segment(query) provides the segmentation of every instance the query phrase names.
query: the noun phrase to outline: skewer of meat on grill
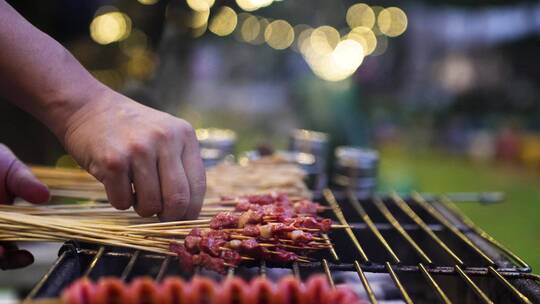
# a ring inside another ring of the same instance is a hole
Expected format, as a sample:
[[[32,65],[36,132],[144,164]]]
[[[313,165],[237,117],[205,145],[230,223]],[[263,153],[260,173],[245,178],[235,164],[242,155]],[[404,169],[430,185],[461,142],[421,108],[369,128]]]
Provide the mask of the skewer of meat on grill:
[[[287,304],[365,304],[348,286],[340,286],[332,289],[323,275],[316,275],[308,279],[307,284],[291,276],[282,278],[279,282],[275,283],[259,276],[248,283],[239,278],[230,278],[220,283],[201,277],[195,277],[189,282],[176,277],[166,278],[162,283],[158,283],[147,277],[138,278],[127,284],[115,278],[102,278],[96,284],[87,279],[81,279],[73,283],[62,292],[61,303],[66,304],[85,304],[89,303],[104,304],[128,303],[133,304],[175,304],[182,303],[205,304],[256,304],[260,303]]]

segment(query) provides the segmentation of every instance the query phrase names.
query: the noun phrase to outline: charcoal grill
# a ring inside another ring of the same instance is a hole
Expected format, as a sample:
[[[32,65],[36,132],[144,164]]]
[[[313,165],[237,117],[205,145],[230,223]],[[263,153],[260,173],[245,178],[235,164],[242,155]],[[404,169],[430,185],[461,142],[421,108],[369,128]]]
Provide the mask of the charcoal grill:
[[[333,245],[331,249],[315,254],[316,262],[287,265],[264,263],[246,263],[237,268],[230,268],[226,276],[237,275],[247,279],[260,275],[273,279],[290,273],[303,279],[313,273],[325,273],[331,285],[347,282],[353,286],[372,303],[536,303],[540,303],[540,277],[531,273],[531,269],[524,261],[476,226],[458,211],[454,203],[446,196],[426,196],[416,193],[403,197],[395,193],[359,200],[354,193],[325,189],[320,200],[331,207],[323,215],[343,224],[347,224],[351,228],[332,231],[325,239]],[[154,277],[158,281],[169,275],[178,275],[189,279],[194,273],[183,272],[174,258],[116,247],[96,246],[68,242],[61,249],[57,260],[27,296],[27,300],[56,297],[62,289],[75,279],[85,275],[95,280],[103,276],[116,276],[126,281],[142,275]],[[195,274],[205,275],[220,281],[224,276],[201,269],[196,269]]]

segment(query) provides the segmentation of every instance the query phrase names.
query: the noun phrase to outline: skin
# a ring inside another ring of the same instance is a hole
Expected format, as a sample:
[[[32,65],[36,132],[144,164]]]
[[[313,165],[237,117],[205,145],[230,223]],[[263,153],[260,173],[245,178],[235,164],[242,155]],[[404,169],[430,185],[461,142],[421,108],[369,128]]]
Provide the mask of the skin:
[[[118,209],[126,209],[132,206],[139,215],[146,217],[157,215],[164,221],[196,218],[201,210],[205,189],[205,172],[194,130],[186,121],[142,105],[110,89],[95,79],[68,51],[52,38],[35,28],[4,1],[0,0],[0,94],[38,119],[51,129],[65,148],[82,167],[104,184],[111,205]],[[0,155],[0,164],[13,163],[12,167],[0,172],[0,179],[4,188],[0,188],[0,203],[9,203],[15,195],[36,203],[48,200],[47,188],[37,181],[23,164],[4,146]]]

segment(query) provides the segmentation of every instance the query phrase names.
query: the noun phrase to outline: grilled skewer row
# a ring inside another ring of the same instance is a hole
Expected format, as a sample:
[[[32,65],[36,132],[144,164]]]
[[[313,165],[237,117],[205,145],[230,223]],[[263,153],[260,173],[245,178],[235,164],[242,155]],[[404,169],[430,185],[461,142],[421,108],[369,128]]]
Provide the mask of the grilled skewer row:
[[[364,303],[353,291],[345,286],[332,289],[323,275],[317,275],[311,277],[305,284],[291,276],[282,278],[277,284],[260,277],[248,283],[238,278],[231,278],[219,283],[203,277],[195,277],[190,283],[176,277],[169,277],[161,283],[157,283],[149,278],[137,278],[128,285],[115,278],[102,278],[96,284],[87,279],[82,279],[75,282],[63,291],[61,299],[63,304],[182,304],[286,304],[359,304]]]

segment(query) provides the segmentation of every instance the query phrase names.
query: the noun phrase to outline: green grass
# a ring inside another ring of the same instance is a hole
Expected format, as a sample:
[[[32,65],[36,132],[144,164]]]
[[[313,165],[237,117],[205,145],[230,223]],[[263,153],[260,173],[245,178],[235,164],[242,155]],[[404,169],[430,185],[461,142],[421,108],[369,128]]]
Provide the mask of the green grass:
[[[414,189],[420,191],[441,193],[446,192],[485,191],[503,191],[506,195],[506,199],[502,204],[484,205],[473,203],[458,204],[461,210],[473,220],[476,224],[530,264],[536,273],[540,273],[540,256],[538,252],[540,245],[540,178],[521,168],[488,164],[476,164],[457,157],[447,156],[434,152],[414,152],[394,149],[382,150],[381,157],[381,184],[385,189],[409,190]]]

